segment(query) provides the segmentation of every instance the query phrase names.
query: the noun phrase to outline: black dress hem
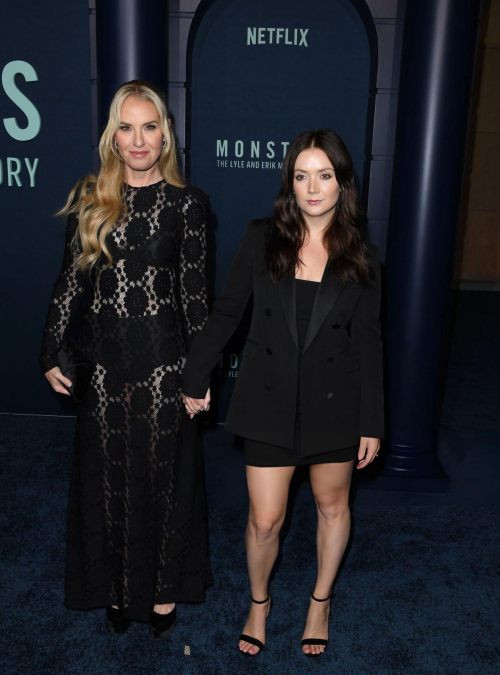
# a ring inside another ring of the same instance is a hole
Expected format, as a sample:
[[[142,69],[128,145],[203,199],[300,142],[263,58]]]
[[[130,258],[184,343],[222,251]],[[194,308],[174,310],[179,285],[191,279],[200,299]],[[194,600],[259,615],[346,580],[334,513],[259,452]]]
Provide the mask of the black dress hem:
[[[295,452],[282,447],[264,443],[244,438],[245,465],[266,468],[293,466],[293,467],[327,463],[342,463],[356,460],[359,448],[359,445],[339,449],[313,456],[301,457]]]

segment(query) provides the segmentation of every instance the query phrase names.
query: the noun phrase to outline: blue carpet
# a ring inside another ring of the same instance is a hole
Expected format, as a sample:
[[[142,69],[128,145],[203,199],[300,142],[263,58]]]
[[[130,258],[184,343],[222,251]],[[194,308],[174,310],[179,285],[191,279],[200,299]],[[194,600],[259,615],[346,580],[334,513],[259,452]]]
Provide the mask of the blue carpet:
[[[337,584],[330,625],[330,647],[318,661],[305,658],[300,651],[300,638],[314,580],[314,507],[305,473],[298,471],[292,487],[290,513],[283,529],[283,546],[271,587],[276,602],[268,623],[267,649],[254,660],[237,652],[237,641],[248,607],[248,587],[242,538],[248,510],[242,451],[232,437],[217,429],[207,431],[205,445],[207,485],[210,513],[211,557],[215,581],[203,605],[181,605],[176,630],[166,644],[151,641],[145,624],[133,624],[126,636],[108,636],[103,625],[103,611],[71,612],[63,607],[64,525],[74,419],[0,415],[1,455],[0,499],[1,597],[2,617],[0,675],[139,675],[268,673],[274,675],[304,675],[321,671],[343,675],[498,675],[500,671],[500,489],[500,293],[459,292],[454,295],[449,356],[438,455],[448,478],[396,485],[381,481],[353,482],[353,537]]]
[[[323,670],[340,674],[451,675],[497,675],[500,652],[496,634],[500,620],[498,597],[500,511],[495,508],[449,504],[450,495],[384,492],[359,488],[354,501],[354,537],[337,588],[330,627],[331,644],[319,662],[310,660],[300,654],[301,632],[314,579],[314,510],[307,482],[296,482],[290,519],[286,526],[282,553],[272,586],[275,602],[268,629],[268,649],[254,661],[239,654],[235,645],[247,611],[248,591],[242,535],[246,519],[246,493],[241,452],[232,448],[232,438],[220,431],[208,431],[206,447],[208,492],[210,505],[211,558],[216,581],[203,605],[182,605],[178,625],[169,643],[151,642],[145,624],[133,624],[127,636],[108,636],[103,626],[103,611],[72,612],[63,608],[64,517],[74,419],[2,416],[2,520],[2,673],[121,675],[167,673],[233,674],[250,672],[304,674]]]

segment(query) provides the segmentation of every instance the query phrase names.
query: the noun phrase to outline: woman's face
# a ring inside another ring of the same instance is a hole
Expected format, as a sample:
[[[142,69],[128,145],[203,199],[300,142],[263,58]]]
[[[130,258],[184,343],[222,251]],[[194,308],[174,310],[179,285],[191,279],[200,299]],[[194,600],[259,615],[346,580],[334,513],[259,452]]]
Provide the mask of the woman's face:
[[[317,148],[310,148],[301,152],[298,156],[295,164],[294,173],[293,187],[297,204],[304,214],[311,217],[319,217],[324,216],[333,210],[338,200],[340,188],[335,176],[334,168],[324,151]]]
[[[127,166],[134,171],[145,171],[151,169],[157,161],[162,151],[163,135],[160,125],[160,117],[156,106],[150,101],[137,98],[131,95],[124,100],[122,107],[120,125],[115,135],[119,154]]]

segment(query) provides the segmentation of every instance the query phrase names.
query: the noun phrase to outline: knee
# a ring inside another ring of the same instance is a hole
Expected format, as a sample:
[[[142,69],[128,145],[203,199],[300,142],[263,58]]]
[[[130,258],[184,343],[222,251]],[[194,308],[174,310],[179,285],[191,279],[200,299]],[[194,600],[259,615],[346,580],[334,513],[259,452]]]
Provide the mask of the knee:
[[[349,517],[350,514],[348,500],[348,495],[332,493],[324,493],[322,494],[315,494],[315,499],[320,516],[324,518],[328,522],[334,522],[340,519]]]
[[[265,514],[259,515],[251,514],[249,520],[249,528],[258,541],[266,541],[274,538],[278,536],[282,522],[282,518],[280,517],[269,514]]]

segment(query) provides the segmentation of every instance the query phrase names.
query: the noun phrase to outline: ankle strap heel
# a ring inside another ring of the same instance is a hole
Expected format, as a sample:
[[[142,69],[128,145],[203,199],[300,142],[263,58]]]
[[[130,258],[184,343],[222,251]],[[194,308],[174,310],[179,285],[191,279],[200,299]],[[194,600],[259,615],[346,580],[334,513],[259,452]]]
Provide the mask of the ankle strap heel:
[[[269,593],[265,600],[260,601],[256,600],[252,597],[251,596],[251,601],[255,604],[264,604],[269,601],[270,596]]]
[[[316,598],[312,592],[311,594],[311,598],[317,602],[325,602],[328,600],[329,600],[334,597],[335,593],[334,595],[333,589],[326,598],[320,599]]]
[[[301,642],[302,647],[306,646],[314,646],[316,645],[325,647],[323,651],[327,648],[328,644],[328,640],[321,638],[309,638],[307,639],[303,639]],[[329,600],[335,596],[334,592],[332,588],[329,595],[325,598],[316,598],[312,592],[310,597],[315,601],[320,603],[325,602]],[[305,656],[310,657],[319,657],[322,652],[316,653],[307,653],[303,652]]]
[[[259,648],[259,653],[264,649],[265,645],[263,642],[252,636],[242,633],[239,639],[241,641],[245,641]],[[273,601],[271,594],[268,594],[265,600],[256,600],[251,596],[251,602],[258,605],[262,605],[269,602],[266,617],[266,622],[272,607]],[[240,652],[248,656],[253,656],[255,655],[248,652]]]

